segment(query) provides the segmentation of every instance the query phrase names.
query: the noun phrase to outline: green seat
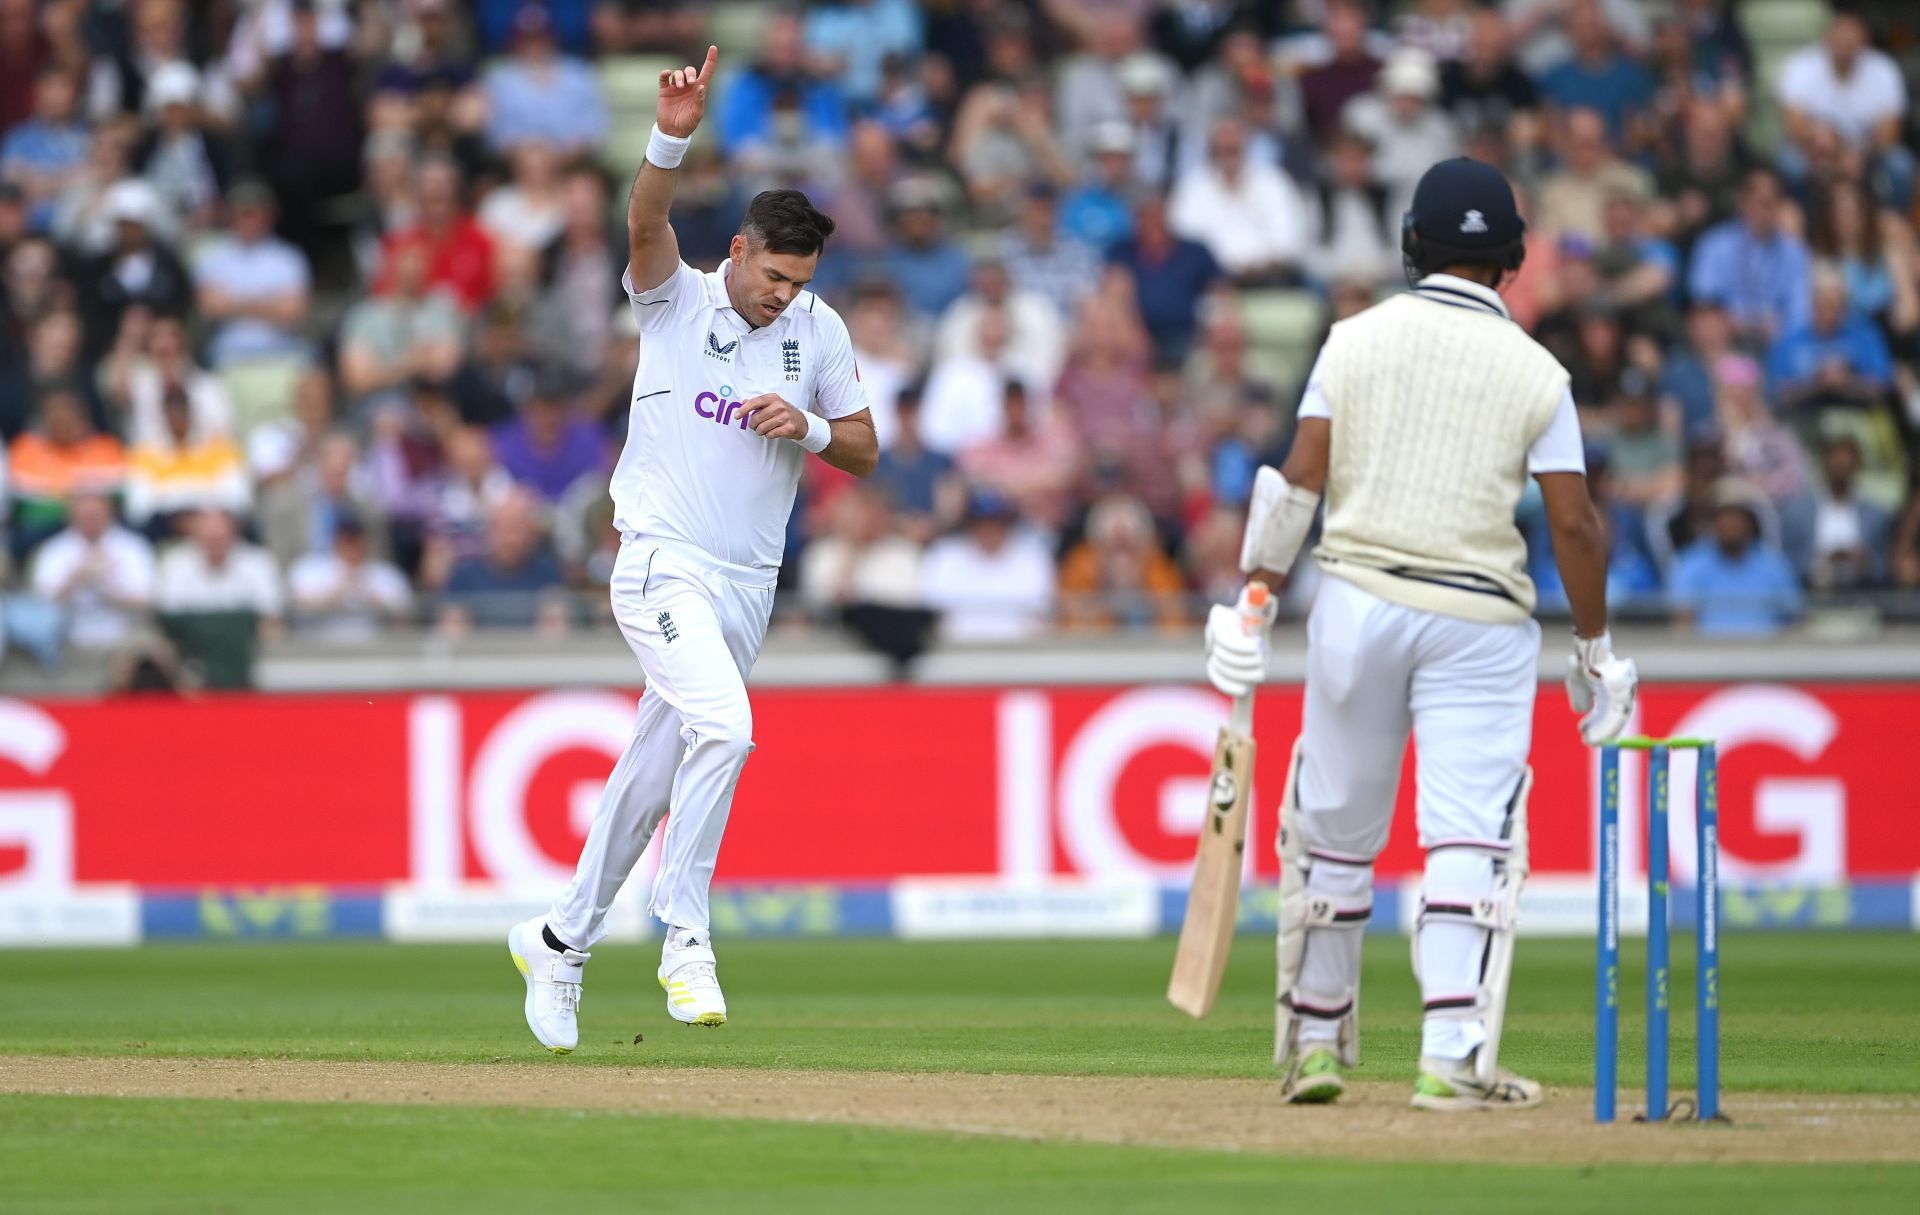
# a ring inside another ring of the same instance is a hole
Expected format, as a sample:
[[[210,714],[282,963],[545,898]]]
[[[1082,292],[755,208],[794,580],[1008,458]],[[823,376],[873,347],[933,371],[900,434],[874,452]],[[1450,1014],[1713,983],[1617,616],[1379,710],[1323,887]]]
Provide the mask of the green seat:
[[[1247,334],[1250,359],[1274,384],[1283,394],[1300,385],[1309,369],[1325,322],[1324,304],[1314,292],[1295,289],[1248,289],[1238,293],[1242,323]]]
[[[610,116],[640,112],[651,115],[658,89],[659,73],[683,66],[671,57],[656,55],[607,57],[599,62],[598,71],[602,94]]]
[[[1784,46],[1793,47],[1813,42],[1824,33],[1831,12],[1825,0],[1747,0],[1736,7],[1738,20],[1756,48],[1763,46]]]
[[[757,54],[761,45],[762,32],[771,9],[770,5],[749,0],[732,0],[715,6],[709,18],[708,31],[711,42],[720,49],[723,59],[738,63]]]
[[[276,356],[236,361],[222,368],[218,374],[229,396],[233,411],[235,434],[242,440],[262,423],[292,418],[294,411],[294,397],[299,381],[310,366],[304,356]]]

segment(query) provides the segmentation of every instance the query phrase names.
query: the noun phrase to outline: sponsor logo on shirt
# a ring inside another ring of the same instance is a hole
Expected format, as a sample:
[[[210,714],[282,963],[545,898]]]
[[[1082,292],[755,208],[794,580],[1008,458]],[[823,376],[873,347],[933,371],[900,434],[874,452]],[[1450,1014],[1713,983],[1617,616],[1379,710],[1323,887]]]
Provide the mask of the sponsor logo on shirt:
[[[715,334],[709,331],[707,335],[707,347],[704,353],[710,357],[729,362],[738,344],[738,339],[721,344]]]
[[[734,389],[730,385],[721,387],[718,393],[703,390],[694,399],[694,410],[701,417],[725,426],[737,423],[740,429],[747,430],[749,413],[741,401],[730,399]]]

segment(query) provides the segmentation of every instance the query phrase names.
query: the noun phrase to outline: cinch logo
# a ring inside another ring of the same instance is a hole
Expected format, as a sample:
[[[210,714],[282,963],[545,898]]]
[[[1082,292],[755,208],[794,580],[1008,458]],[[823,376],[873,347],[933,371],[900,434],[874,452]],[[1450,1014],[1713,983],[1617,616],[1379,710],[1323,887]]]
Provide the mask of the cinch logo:
[[[698,415],[724,426],[737,423],[741,430],[748,429],[749,411],[745,410],[744,403],[710,391],[703,391],[694,398],[695,411]],[[724,387],[722,393],[731,393],[731,387]]]
[[[707,348],[705,352],[708,356],[725,361],[730,361],[732,355],[738,344],[738,338],[722,345],[711,331],[707,335]]]

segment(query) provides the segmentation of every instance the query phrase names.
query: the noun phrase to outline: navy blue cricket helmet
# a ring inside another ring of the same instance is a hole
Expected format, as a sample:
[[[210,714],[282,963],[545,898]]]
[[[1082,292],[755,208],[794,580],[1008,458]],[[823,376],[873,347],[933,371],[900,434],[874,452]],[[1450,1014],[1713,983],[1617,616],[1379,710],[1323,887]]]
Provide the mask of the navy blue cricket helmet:
[[[1413,280],[1451,265],[1475,264],[1515,272],[1525,258],[1525,221],[1520,217],[1511,185],[1496,167],[1462,156],[1436,163],[1421,177],[1402,222],[1402,251],[1408,277]]]

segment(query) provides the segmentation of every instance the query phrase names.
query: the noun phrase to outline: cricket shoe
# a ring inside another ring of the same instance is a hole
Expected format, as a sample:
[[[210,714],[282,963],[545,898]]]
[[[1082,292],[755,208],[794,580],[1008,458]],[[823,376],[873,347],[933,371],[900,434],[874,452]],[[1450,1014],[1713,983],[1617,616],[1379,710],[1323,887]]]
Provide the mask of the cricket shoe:
[[[1527,1109],[1541,1104],[1543,1092],[1540,1083],[1497,1067],[1492,1081],[1484,1084],[1478,1078],[1475,1065],[1476,1052],[1463,1060],[1449,1060],[1423,1056],[1411,1103],[1414,1108],[1444,1112]]]
[[[668,1013],[677,1021],[688,1025],[718,1026],[726,1022],[726,1005],[717,977],[715,956],[706,933],[675,928],[670,933],[664,946],[657,980],[666,992]]]
[[[577,1013],[581,998],[584,968],[590,954],[572,949],[557,951],[548,946],[544,938],[545,918],[539,917],[515,925],[507,935],[511,959],[526,981],[527,992],[524,1007],[526,1022],[539,1043],[555,1054],[570,1054],[578,1044]]]
[[[1330,1047],[1308,1048],[1297,1060],[1283,1086],[1283,1099],[1290,1104],[1328,1104],[1337,1100],[1345,1090],[1344,1077],[1337,1053]]]

